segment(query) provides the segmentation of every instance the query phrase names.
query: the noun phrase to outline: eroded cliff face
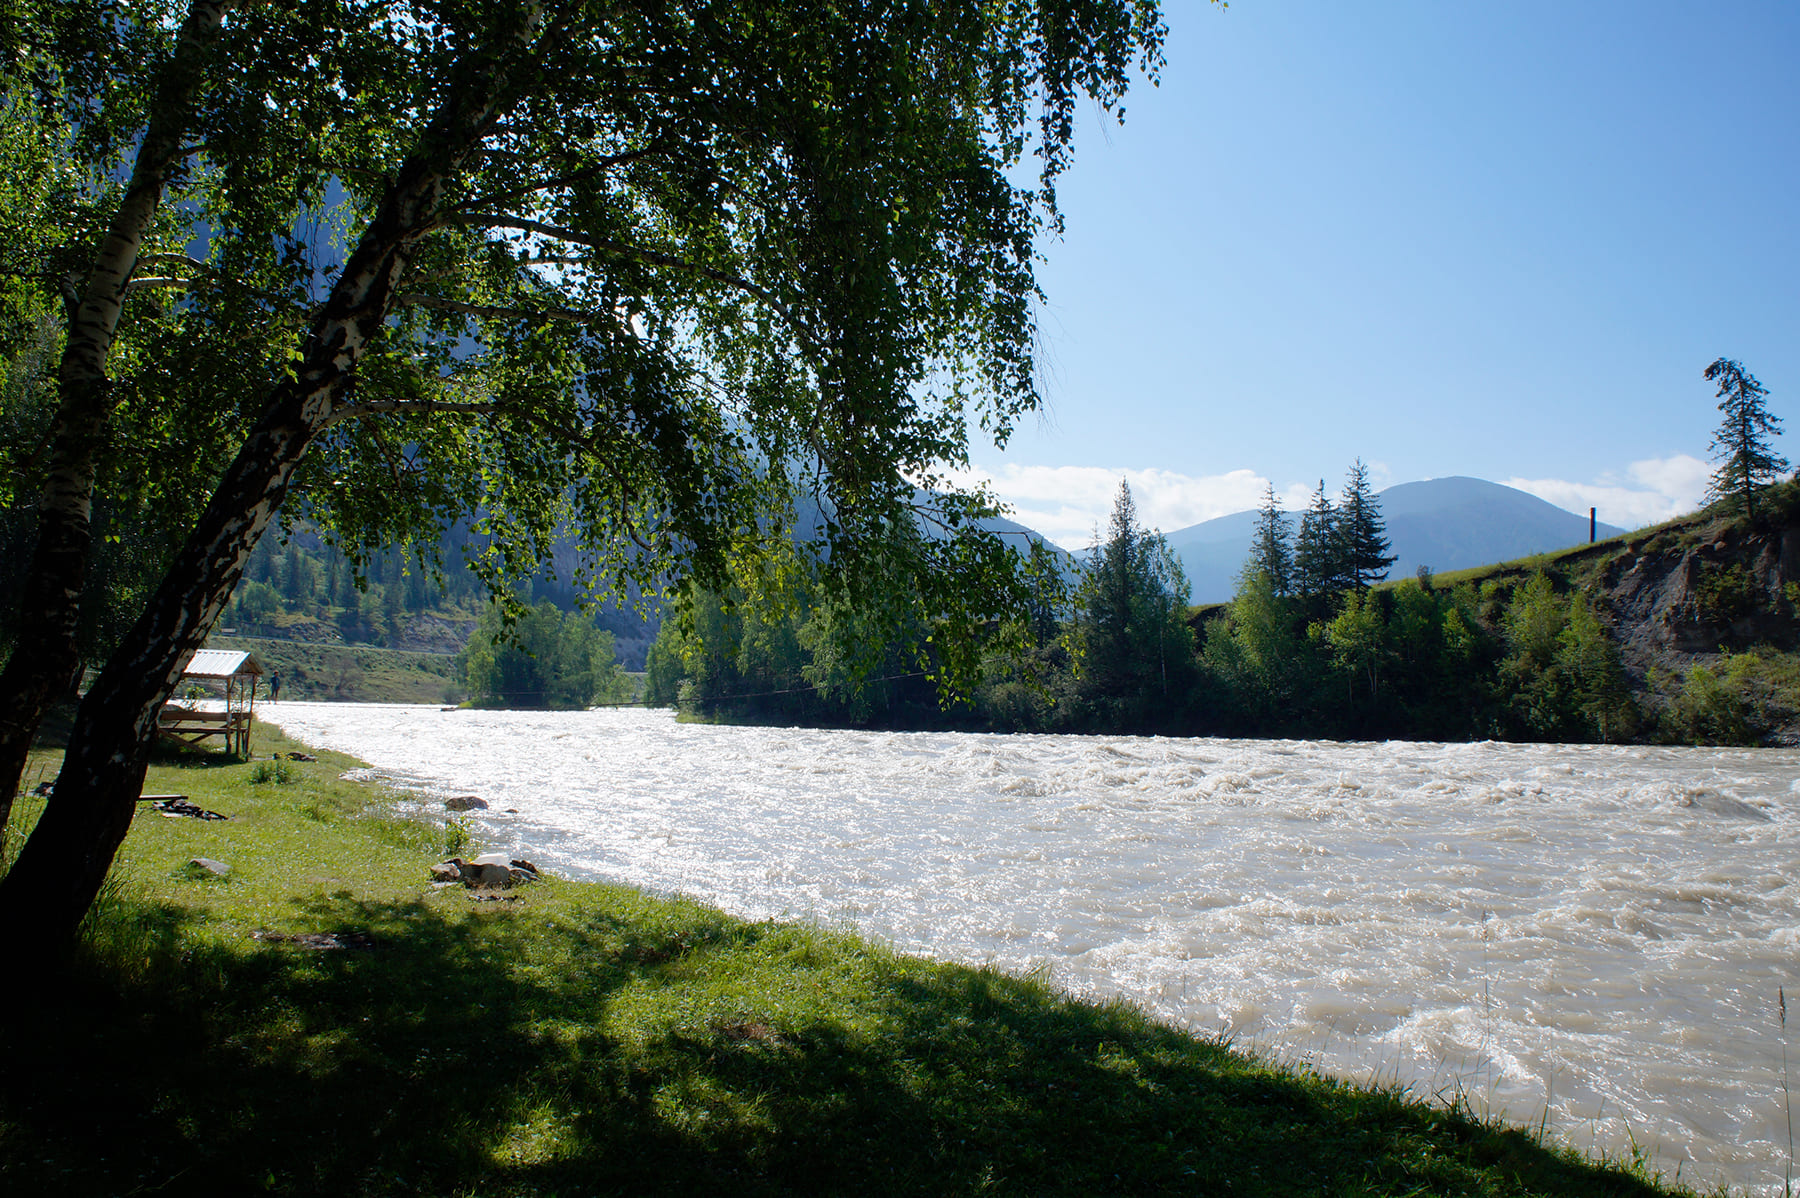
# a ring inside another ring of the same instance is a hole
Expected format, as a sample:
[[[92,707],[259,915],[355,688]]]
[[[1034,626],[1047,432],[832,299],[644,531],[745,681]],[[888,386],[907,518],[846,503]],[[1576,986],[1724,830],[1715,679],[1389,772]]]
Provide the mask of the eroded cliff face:
[[[1598,597],[1605,606],[1629,668],[1641,673],[1655,663],[1675,668],[1702,656],[1766,645],[1788,652],[1800,643],[1800,523],[1752,528],[1722,521],[1681,536],[1658,537],[1628,548],[1604,567]]]

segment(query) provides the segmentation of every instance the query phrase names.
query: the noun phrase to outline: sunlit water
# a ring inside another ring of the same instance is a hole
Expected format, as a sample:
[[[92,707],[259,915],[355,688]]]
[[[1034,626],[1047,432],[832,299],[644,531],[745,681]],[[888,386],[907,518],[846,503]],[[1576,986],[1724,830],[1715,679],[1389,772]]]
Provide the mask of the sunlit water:
[[[513,849],[555,872],[686,893],[748,917],[791,916],[850,926],[909,951],[1023,971],[1047,966],[1056,984],[1082,995],[1125,995],[1162,1018],[1360,1080],[1382,1079],[1549,1127],[1569,1144],[1627,1154],[1633,1138],[1670,1174],[1779,1192],[1788,1157],[1777,989],[1800,990],[1800,753],[1791,751],[884,733],[678,725],[667,712],[441,712],[434,708],[283,703],[269,714],[295,737],[359,755],[377,775],[433,798],[476,792],[493,806],[475,814],[488,847]]]

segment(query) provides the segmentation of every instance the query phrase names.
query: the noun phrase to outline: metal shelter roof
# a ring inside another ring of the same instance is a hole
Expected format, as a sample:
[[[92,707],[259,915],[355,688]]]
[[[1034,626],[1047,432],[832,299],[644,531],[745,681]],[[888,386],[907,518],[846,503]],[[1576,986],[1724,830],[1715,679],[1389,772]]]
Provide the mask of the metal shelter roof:
[[[195,652],[184,671],[183,677],[196,678],[228,678],[241,675],[262,675],[264,670],[251,653],[244,651],[220,649],[204,649]]]

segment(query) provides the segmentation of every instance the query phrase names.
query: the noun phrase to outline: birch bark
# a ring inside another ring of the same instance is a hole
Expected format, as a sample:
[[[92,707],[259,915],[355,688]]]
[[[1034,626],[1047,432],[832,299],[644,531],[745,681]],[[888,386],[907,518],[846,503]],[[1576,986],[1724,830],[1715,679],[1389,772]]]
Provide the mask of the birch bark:
[[[332,423],[365,350],[386,321],[410,252],[438,225],[444,192],[507,106],[506,70],[537,23],[523,24],[511,52],[476,56],[472,72],[448,90],[450,98],[429,124],[358,243],[311,328],[294,375],[273,391],[263,413],[213,494],[193,533],[138,619],[81,702],[54,794],[11,870],[0,882],[0,901],[28,901],[34,915],[19,928],[30,955],[48,956],[72,941],[129,827],[156,733],[157,711],[174,689],[190,656],[204,644],[243,573],[251,552],[281,506],[295,471],[315,437]]]
[[[70,681],[79,664],[77,637],[82,593],[90,557],[93,488],[113,403],[107,364],[121,318],[124,299],[148,231],[170,182],[180,172],[205,83],[208,54],[236,0],[195,0],[190,5],[156,95],[125,193],[95,256],[72,314],[58,373],[59,399],[48,476],[40,499],[38,538],[21,602],[17,646],[0,675],[0,829],[5,827],[33,738],[56,691]]]

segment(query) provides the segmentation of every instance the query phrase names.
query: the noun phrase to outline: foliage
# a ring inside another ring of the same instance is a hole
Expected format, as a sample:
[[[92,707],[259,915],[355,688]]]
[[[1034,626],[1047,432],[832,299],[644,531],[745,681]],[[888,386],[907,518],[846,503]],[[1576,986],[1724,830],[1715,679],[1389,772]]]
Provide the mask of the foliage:
[[[1353,589],[1365,590],[1373,583],[1385,578],[1389,568],[1396,559],[1389,551],[1390,545],[1380,513],[1378,500],[1373,493],[1365,465],[1359,457],[1351,468],[1337,508],[1336,532],[1341,559],[1340,574]]]
[[[1765,400],[1768,391],[1734,359],[1718,358],[1704,370],[1704,379],[1717,383],[1718,410],[1724,415],[1712,442],[1713,458],[1719,463],[1709,484],[1708,499],[1728,500],[1747,515],[1754,517],[1756,491],[1779,480],[1790,464],[1773,450],[1771,440],[1779,434],[1780,419],[1769,412]]]
[[[1338,528],[1338,514],[1326,493],[1322,478],[1307,510],[1302,514],[1294,546],[1293,569],[1295,591],[1304,596],[1314,597],[1338,593],[1348,583],[1343,567]]]
[[[1618,653],[1583,593],[1560,596],[1548,575],[1539,572],[1515,593],[1502,618],[1507,652],[1498,669],[1509,697],[1508,717],[1516,735],[1532,739],[1567,740],[1619,740],[1629,738],[1637,729],[1640,717],[1628,691]]]
[[[704,590],[693,597],[683,619],[666,620],[647,656],[645,702],[711,718],[829,725],[933,727],[957,722],[966,705],[942,708],[931,679],[937,668],[929,633],[918,629],[910,639],[925,646],[917,651],[880,633],[880,625],[841,600],[829,600],[815,607],[798,597],[754,596],[737,589],[724,595]]]
[[[576,534],[575,582],[619,597],[700,583],[754,585],[808,495],[822,518],[803,572],[896,635],[930,623],[944,695],[969,682],[989,623],[1022,605],[1026,589],[1008,549],[977,523],[994,508],[985,494],[952,492],[972,434],[1002,440],[1036,403],[1034,238],[1059,228],[1055,191],[1082,103],[1116,111],[1134,73],[1158,71],[1164,27],[1153,1],[816,6],[737,0],[669,8],[588,3],[192,3],[179,24],[160,2],[62,5],[12,0],[9,68],[43,75],[39,107],[99,198],[97,226],[130,228],[76,247],[110,283],[84,293],[105,319],[78,321],[85,374],[62,389],[50,474],[59,506],[40,514],[27,645],[67,625],[91,548],[85,513],[100,474],[127,458],[129,412],[204,451],[176,456],[179,499],[156,514],[178,547],[82,701],[52,806],[6,881],[16,891],[59,876],[58,903],[31,930],[43,947],[66,940],[105,876],[178,662],[211,634],[257,541],[276,520],[312,519],[351,554],[397,543],[429,548],[456,517],[478,518],[481,575],[504,604],[565,529]],[[28,743],[66,638],[26,659],[0,699],[0,741]],[[159,304],[138,357],[109,357],[123,294],[135,283]],[[171,272],[151,285],[137,250],[162,224]]]
[[[248,777],[249,784],[256,785],[271,783],[285,785],[291,784],[295,779],[294,769],[291,763],[285,760],[255,762]]]
[[[1800,718],[1800,656],[1761,646],[1743,653],[1724,653],[1713,667],[1696,662],[1679,681],[1665,677],[1655,679],[1666,700],[1659,713],[1662,738],[1681,744],[1759,744],[1776,731],[1790,733]]]
[[[1368,601],[1363,593],[1353,589],[1345,592],[1338,612],[1329,622],[1313,625],[1309,632],[1329,646],[1332,668],[1346,679],[1346,703],[1354,705],[1360,696],[1371,702],[1379,696],[1388,630],[1379,601]]]
[[[1187,703],[1193,679],[1194,640],[1184,618],[1189,588],[1179,562],[1161,535],[1139,526],[1129,485],[1122,480],[1109,521],[1108,537],[1091,552],[1075,597],[1075,611],[1067,635],[1081,699],[1091,710],[1094,727],[1164,727]]]
[[[619,666],[611,633],[597,629],[584,613],[563,613],[546,600],[509,623],[506,609],[497,603],[486,608],[461,659],[468,688],[477,701],[527,707],[583,708],[597,704],[631,702],[637,690]]]
[[[1261,571],[1245,576],[1224,618],[1213,621],[1208,627],[1200,660],[1224,701],[1215,703],[1215,716],[1224,718],[1227,727],[1239,731],[1262,730],[1275,734],[1295,728],[1306,697],[1311,695],[1324,665],[1301,633],[1305,621],[1299,600],[1279,594],[1271,577]]]
[[[1246,577],[1259,573],[1266,575],[1275,595],[1284,596],[1293,591],[1295,570],[1291,525],[1285,513],[1281,510],[1271,481],[1267,486],[1252,538],[1252,548],[1244,568]]]

